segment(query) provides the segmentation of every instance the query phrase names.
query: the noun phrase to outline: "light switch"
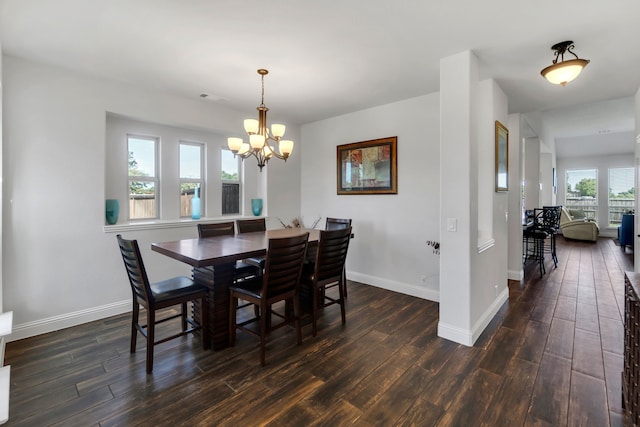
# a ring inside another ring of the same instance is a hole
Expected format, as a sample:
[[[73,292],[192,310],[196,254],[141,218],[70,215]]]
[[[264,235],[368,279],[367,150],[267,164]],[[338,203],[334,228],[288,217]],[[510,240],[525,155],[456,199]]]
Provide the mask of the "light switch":
[[[450,232],[456,232],[457,230],[457,219],[455,218],[447,218],[447,231]]]

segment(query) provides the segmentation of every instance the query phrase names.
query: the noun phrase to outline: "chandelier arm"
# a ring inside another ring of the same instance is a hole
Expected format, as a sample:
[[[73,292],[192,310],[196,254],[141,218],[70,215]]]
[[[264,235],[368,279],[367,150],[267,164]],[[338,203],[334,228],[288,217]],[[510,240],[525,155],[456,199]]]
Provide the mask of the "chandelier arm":
[[[274,150],[274,149],[266,140],[265,143],[264,147],[268,147],[268,149],[272,154],[274,156],[279,159],[287,161],[286,160],[288,159]]]
[[[581,59],[571,50],[575,47],[572,43],[571,45],[567,47],[566,51],[571,54],[577,59]]]

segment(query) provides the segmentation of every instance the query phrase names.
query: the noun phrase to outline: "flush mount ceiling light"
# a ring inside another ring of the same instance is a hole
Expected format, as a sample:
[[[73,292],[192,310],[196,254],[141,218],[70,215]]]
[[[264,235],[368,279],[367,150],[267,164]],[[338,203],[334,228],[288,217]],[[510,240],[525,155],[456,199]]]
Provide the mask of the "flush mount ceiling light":
[[[268,74],[268,70],[264,69],[258,69],[257,72],[261,76],[262,86],[262,94],[261,103],[257,108],[259,115],[258,120],[252,119],[248,119],[244,120],[244,126],[245,130],[249,136],[249,143],[244,142],[241,138],[234,137],[228,138],[228,148],[236,155],[240,156],[243,160],[250,156],[254,156],[261,171],[270,158],[274,156],[278,158],[286,161],[293,149],[294,142],[290,140],[281,140],[285,132],[285,125],[281,124],[273,124],[270,130],[267,124],[267,113],[268,109],[264,103],[264,76]],[[269,140],[274,141],[278,146],[278,151],[269,143]]]
[[[571,50],[574,49],[573,41],[563,41],[565,42],[557,43],[550,48],[555,51],[555,57],[552,62],[552,64],[541,71],[541,75],[551,83],[564,86],[569,82],[573,80],[580,74],[582,70],[590,61],[585,59],[581,59]],[[566,51],[575,57],[575,59],[564,60],[564,55]]]

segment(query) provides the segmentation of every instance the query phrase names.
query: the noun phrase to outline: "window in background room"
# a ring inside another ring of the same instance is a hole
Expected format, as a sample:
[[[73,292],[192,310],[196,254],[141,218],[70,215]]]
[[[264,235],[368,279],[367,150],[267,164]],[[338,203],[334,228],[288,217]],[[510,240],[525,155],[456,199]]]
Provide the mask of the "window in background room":
[[[192,198],[194,197],[196,188],[198,188],[198,195],[201,200],[200,206],[205,207],[203,196],[204,194],[203,177],[204,175],[203,170],[204,148],[203,144],[186,142],[180,142],[180,217],[191,217],[192,213]]]
[[[635,188],[634,184],[635,180],[634,168],[611,168],[609,171],[609,186],[608,209],[609,214],[608,227],[616,227],[621,224],[623,214],[633,212],[635,204]]]
[[[222,163],[221,167],[222,189],[222,214],[236,214],[240,213],[240,183],[241,185],[240,175],[239,158],[234,156],[232,152],[223,148],[221,151],[221,159]]]
[[[129,195],[129,220],[141,219],[158,218],[158,213],[157,192],[158,186],[157,163],[158,139],[151,137],[137,136],[127,135],[128,149],[128,173]]]
[[[566,170],[566,183],[567,187],[565,203],[565,207],[570,210],[579,210],[584,212],[586,218],[597,220],[597,209],[598,205],[597,190],[597,169],[584,169],[582,170]]]

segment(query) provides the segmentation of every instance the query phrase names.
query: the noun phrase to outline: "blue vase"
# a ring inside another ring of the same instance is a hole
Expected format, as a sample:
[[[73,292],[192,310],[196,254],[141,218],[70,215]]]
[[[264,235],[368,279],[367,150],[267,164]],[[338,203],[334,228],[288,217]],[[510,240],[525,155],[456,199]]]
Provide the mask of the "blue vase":
[[[259,198],[255,199],[251,199],[252,213],[253,211],[254,216],[260,216],[262,211],[263,205],[263,200]]]
[[[116,224],[118,219],[119,211],[119,200],[115,199],[107,199],[105,205],[105,212],[106,220],[107,224],[112,225]]]
[[[200,219],[201,215],[201,200],[199,196],[199,188],[195,188],[194,193],[194,195],[191,200],[191,215],[192,219]]]

